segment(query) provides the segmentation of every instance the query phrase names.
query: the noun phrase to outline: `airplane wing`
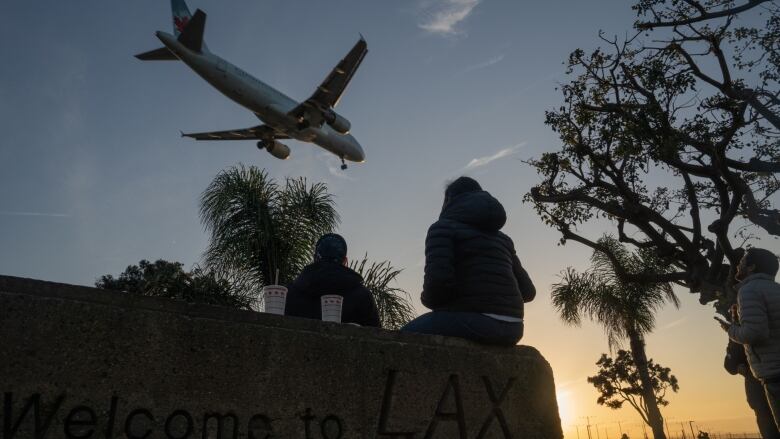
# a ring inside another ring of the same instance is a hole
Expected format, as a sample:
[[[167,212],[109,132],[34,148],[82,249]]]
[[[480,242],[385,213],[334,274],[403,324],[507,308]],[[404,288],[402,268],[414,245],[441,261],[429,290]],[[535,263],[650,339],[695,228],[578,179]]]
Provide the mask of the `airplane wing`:
[[[337,65],[320,85],[309,100],[312,100],[325,107],[335,107],[338,103],[347,86],[363,60],[368,51],[366,41],[361,37],[360,39],[350,51]]]
[[[182,133],[182,137],[189,137],[198,140],[236,140],[271,139],[289,139],[289,136],[277,132],[272,128],[266,125],[259,125],[254,127],[243,129],[196,133]]]
[[[315,123],[321,123],[322,119],[322,111],[326,109],[335,107],[338,103],[346,88],[368,51],[366,42],[361,35],[360,40],[356,43],[347,55],[343,58],[318,87],[311,97],[299,105],[289,113],[299,119],[304,119],[308,113],[308,118]]]

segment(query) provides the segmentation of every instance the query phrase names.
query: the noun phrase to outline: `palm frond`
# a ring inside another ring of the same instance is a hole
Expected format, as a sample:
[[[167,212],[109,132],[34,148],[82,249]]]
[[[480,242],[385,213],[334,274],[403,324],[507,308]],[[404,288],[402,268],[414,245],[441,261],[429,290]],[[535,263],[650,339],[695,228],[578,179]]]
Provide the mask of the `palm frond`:
[[[570,267],[561,274],[561,281],[552,286],[552,301],[562,320],[568,324],[579,325],[583,316],[602,325],[611,351],[620,347],[630,331],[635,331],[641,335],[651,332],[655,326],[655,313],[668,302],[679,308],[679,301],[669,283],[630,283],[623,280],[617,275],[612,259],[602,252],[597,250],[591,256],[592,267],[584,273],[578,273]],[[669,269],[664,260],[646,251],[631,252],[614,237],[606,235],[597,242],[607,248],[620,264],[633,274],[665,274]]]
[[[573,268],[569,267],[560,275],[561,281],[552,286],[551,294],[552,304],[558,311],[562,320],[566,323],[578,327],[581,323],[581,317],[580,313],[582,302],[586,295],[585,291],[589,289],[591,285],[591,278],[586,274],[579,274]]]
[[[391,285],[402,271],[394,268],[389,261],[368,263],[368,257],[366,253],[360,261],[354,260],[350,263],[350,267],[363,277],[364,284],[371,292],[375,301],[383,329],[399,329],[414,317],[414,311],[410,302],[410,295],[405,291]]]
[[[211,236],[204,258],[204,263],[209,269],[221,272],[240,272],[243,277],[252,280],[245,283],[257,286],[277,282],[275,273],[279,273],[279,283],[289,283],[311,259],[312,247],[319,236],[334,229],[339,221],[332,195],[328,193],[326,185],[319,183],[309,185],[305,179],[288,179],[284,187],[280,187],[265,171],[255,167],[240,164],[219,173],[200,197],[200,215],[202,223]]]
[[[305,178],[297,179],[287,179],[282,195],[279,215],[282,227],[280,235],[284,237],[284,258],[288,266],[286,271],[298,273],[307,263],[311,262],[314,243],[322,235],[333,231],[339,223],[339,218],[332,195],[327,190],[327,186],[321,182],[309,186]]]

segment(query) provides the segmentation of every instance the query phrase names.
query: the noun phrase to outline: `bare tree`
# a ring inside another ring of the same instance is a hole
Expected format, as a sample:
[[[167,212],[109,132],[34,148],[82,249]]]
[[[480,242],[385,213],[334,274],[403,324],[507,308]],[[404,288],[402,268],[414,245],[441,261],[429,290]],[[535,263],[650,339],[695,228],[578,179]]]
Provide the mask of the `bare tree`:
[[[599,34],[605,48],[588,54],[578,49],[569,56],[567,73],[573,78],[561,87],[565,104],[546,113],[546,121],[563,141],[560,149],[530,161],[544,180],[526,195],[545,222],[562,232],[562,242],[572,240],[608,254],[619,276],[628,281],[674,282],[700,294],[701,303],[717,300],[720,311],[733,299],[733,273],[746,241],[757,228],[780,237],[780,212],[771,201],[780,186],[777,177],[780,167],[780,7],[766,0],[748,0],[738,6],[733,0],[641,0],[633,7],[637,12],[636,33],[622,41]],[[579,224],[600,219],[611,221],[621,242],[653,251],[673,269],[660,274],[630,274],[607,248],[577,230]],[[762,24],[751,26],[744,23],[758,20]]]

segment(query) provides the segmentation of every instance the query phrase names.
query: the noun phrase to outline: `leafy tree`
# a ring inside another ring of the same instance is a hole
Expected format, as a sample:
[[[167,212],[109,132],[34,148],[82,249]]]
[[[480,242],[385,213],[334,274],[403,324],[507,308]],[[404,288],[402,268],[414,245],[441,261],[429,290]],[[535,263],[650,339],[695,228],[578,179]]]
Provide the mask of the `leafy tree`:
[[[583,314],[604,327],[611,350],[617,347],[625,340],[629,341],[632,357],[640,383],[641,396],[647,411],[646,421],[653,431],[655,439],[665,439],[663,420],[654,395],[655,386],[645,348],[645,335],[653,330],[655,325],[655,314],[667,301],[678,308],[679,302],[668,282],[629,282],[619,275],[616,267],[620,266],[629,273],[639,275],[663,275],[669,268],[649,249],[641,249],[633,254],[614,238],[607,236],[597,242],[598,246],[605,248],[608,252],[594,251],[591,257],[592,268],[581,274],[570,268],[563,272],[561,282],[554,284],[552,290],[552,302],[564,322],[573,325],[580,325]]]
[[[633,7],[637,14],[636,33],[623,41],[600,36],[605,47],[589,53],[579,49],[570,54],[567,67],[572,80],[562,86],[564,104],[546,113],[546,123],[558,134],[563,146],[530,162],[544,179],[526,195],[545,222],[561,231],[562,243],[571,240],[608,254],[620,278],[641,282],[673,282],[699,294],[702,304],[715,300],[722,313],[734,299],[733,274],[742,253],[741,249],[756,229],[780,237],[780,210],[771,202],[780,187],[777,176],[780,167],[780,4],[765,0],[638,0]],[[615,228],[620,241],[657,254],[672,268],[662,273],[632,273],[608,249],[577,229],[579,224],[605,218]]]
[[[252,166],[239,165],[219,173],[202,195],[200,210],[201,219],[211,237],[205,256],[205,265],[209,268],[222,272],[232,273],[242,278],[255,290],[267,284],[273,284],[278,270],[280,283],[289,283],[312,258],[312,253],[315,242],[322,234],[333,231],[339,220],[332,197],[324,183],[308,184],[305,178],[288,179],[282,187],[264,171]]]
[[[161,297],[179,300],[248,309],[252,299],[236,290],[229,280],[218,277],[215,273],[205,271],[199,267],[195,267],[189,272],[184,271],[182,263],[159,260],[152,263],[146,260],[141,260],[138,265],[130,265],[116,278],[109,274],[100,277],[94,285],[99,288],[155,297]]]
[[[403,290],[390,285],[402,271],[396,269],[387,261],[379,263],[373,262],[368,265],[368,258],[366,254],[361,261],[353,260],[349,266],[364,278],[364,284],[371,292],[375,301],[383,328],[397,330],[410,321],[414,316],[414,311],[410,303],[409,294]]]
[[[597,389],[600,395],[597,400],[598,404],[607,406],[612,409],[620,409],[626,401],[639,413],[645,423],[649,423],[649,408],[645,403],[641,380],[631,353],[624,350],[618,350],[615,360],[604,353],[596,364],[599,368],[597,375],[588,377],[587,381]],[[666,406],[670,403],[665,398],[667,390],[671,389],[674,393],[679,390],[677,378],[671,374],[671,369],[655,363],[650,358],[647,365],[653,388],[655,403],[660,406]]]

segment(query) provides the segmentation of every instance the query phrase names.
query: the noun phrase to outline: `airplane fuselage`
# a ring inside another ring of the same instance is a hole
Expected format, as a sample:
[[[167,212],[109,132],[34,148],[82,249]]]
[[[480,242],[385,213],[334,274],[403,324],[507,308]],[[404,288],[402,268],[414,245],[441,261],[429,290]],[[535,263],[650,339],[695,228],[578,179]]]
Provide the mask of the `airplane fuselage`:
[[[206,51],[200,53],[192,51],[179,42],[174,36],[163,32],[156,32],[157,36],[167,48],[201,77],[227,97],[252,112],[266,124],[275,130],[297,140],[316,144],[344,159],[355,162],[364,162],[365,154],[357,140],[351,134],[340,134],[326,124],[314,125],[300,130],[298,120],[289,113],[300,104],[294,100],[218,56]]]

